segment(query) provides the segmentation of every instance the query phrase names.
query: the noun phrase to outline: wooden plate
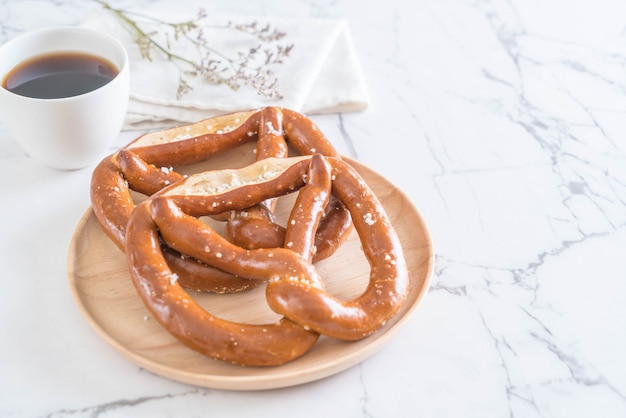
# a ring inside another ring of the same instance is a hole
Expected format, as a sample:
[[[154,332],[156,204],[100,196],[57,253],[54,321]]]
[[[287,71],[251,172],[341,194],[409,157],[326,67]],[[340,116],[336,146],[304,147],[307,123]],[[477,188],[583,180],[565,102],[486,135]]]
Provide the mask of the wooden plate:
[[[322,337],[311,350],[299,359],[278,367],[240,367],[208,358],[182,345],[158,324],[151,316],[136,293],[129,276],[124,256],[102,231],[91,209],[86,212],[76,228],[69,251],[68,262],[69,282],[79,308],[100,336],[129,359],[145,369],[174,380],[204,387],[233,390],[259,390],[291,386],[323,378],[344,370],[362,361],[382,347],[408,320],[427,290],[434,264],[433,248],[427,227],[419,212],[399,189],[367,167],[346,158],[355,167],[381,200],[401,240],[410,275],[410,293],[400,312],[375,334],[356,342],[345,342]],[[361,251],[358,236],[354,232],[348,240],[333,256],[316,265],[330,292],[342,299],[352,299],[363,291],[368,280],[369,266]],[[270,323],[279,317],[267,307],[263,286],[240,294],[224,295],[193,293],[193,297],[208,311],[226,319],[251,323]],[[241,160],[241,154],[231,153],[209,167],[234,166],[231,162]],[[288,198],[281,198],[277,210],[278,218],[287,217],[290,203]]]

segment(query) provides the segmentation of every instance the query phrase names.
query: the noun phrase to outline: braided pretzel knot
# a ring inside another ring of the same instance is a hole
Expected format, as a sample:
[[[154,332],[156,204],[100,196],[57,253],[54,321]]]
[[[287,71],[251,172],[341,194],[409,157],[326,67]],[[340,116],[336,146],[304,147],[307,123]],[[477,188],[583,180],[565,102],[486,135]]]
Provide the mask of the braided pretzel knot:
[[[237,170],[225,170],[195,174],[139,204],[129,220],[126,238],[126,254],[133,283],[144,303],[160,323],[174,336],[186,345],[208,356],[241,365],[267,366],[284,364],[306,353],[316,342],[320,334],[344,340],[358,340],[376,331],[398,311],[408,292],[408,274],[400,242],[380,202],[354,169],[341,159],[317,155],[279,159],[271,158]],[[196,303],[177,281],[177,275],[169,268],[161,251],[160,239],[171,247],[227,272],[254,279],[268,281],[265,293],[269,307],[283,316],[279,323],[260,325],[245,324],[227,321],[213,316]],[[342,302],[325,291],[322,279],[311,262],[314,251],[315,233],[331,195],[331,190],[349,209],[365,255],[370,265],[370,278],[366,290],[354,300]],[[280,248],[245,249],[230,243],[198,218],[251,206],[264,200],[298,192],[287,223],[284,246]]]
[[[149,196],[170,185],[182,180],[184,176],[172,168],[176,166],[187,165],[205,160],[219,153],[256,140],[256,159],[261,160],[270,157],[288,157],[288,144],[302,155],[318,153],[339,158],[338,153],[312,121],[301,114],[287,109],[269,107],[259,110],[240,112],[208,119],[189,125],[143,135],[122,149],[103,160],[96,168],[92,176],[91,197],[93,210],[104,231],[121,250],[125,251],[125,233],[128,220],[136,204],[130,190]],[[226,233],[231,241],[247,248],[278,247],[283,244],[285,229],[276,223],[273,216],[274,202],[270,199],[231,213],[223,214],[221,220],[227,220]],[[182,284],[189,288],[220,293],[241,291],[262,283],[258,280],[245,279],[209,266],[192,258],[186,257],[169,248],[163,248],[167,263],[180,275]],[[328,257],[338,248],[348,235],[352,227],[349,214],[341,202],[331,197],[331,203],[327,208],[316,237],[317,253],[313,256],[316,261]]]

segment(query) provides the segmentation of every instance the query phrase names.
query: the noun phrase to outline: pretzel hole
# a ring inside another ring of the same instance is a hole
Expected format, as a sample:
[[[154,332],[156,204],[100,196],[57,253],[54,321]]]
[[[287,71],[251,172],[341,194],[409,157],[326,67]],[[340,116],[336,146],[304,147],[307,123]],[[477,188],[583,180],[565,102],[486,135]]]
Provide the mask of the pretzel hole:
[[[197,163],[175,166],[174,168],[179,174],[188,175],[209,170],[236,169],[244,167],[253,163],[256,159],[256,141],[252,141],[240,145],[235,148],[217,153]]]
[[[354,299],[364,292],[369,282],[369,265],[361,249],[361,243],[357,233],[353,230],[340,248],[330,257],[315,264],[317,270],[323,279],[327,292],[343,302]],[[231,321],[252,324],[259,324],[274,323],[282,317],[275,313],[268,307],[265,297],[265,285],[261,285],[254,288],[235,294],[217,294],[193,291],[187,292],[208,312],[218,317]],[[297,196],[297,191],[278,198],[274,214],[279,225],[286,226],[291,211]],[[225,222],[216,220],[211,217],[204,216],[199,219],[209,226],[217,233],[224,236]]]
[[[272,311],[265,301],[265,284],[243,292],[227,294],[218,294],[188,290],[188,294],[201,306],[208,312],[219,318],[234,322],[250,324],[269,324],[278,322],[282,316]]]

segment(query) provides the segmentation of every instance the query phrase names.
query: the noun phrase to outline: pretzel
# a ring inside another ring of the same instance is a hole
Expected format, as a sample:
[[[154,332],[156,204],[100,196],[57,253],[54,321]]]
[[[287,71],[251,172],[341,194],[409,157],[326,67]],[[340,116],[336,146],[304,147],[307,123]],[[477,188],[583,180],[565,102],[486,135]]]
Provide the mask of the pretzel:
[[[139,204],[130,218],[126,235],[126,254],[132,281],[145,305],[166,330],[187,346],[207,356],[236,364],[252,366],[273,366],[283,364],[304,354],[314,345],[320,334],[344,340],[357,340],[372,334],[397,313],[408,293],[408,274],[400,242],[380,202],[355,170],[341,159],[318,155],[266,159],[237,170],[211,171],[192,175]],[[162,253],[161,239],[174,249],[224,271],[240,276],[267,282],[265,295],[269,306],[284,317],[276,324],[253,325],[226,321],[207,312],[184,290]],[[366,258],[371,266],[369,283],[364,293],[353,300],[342,302],[325,291],[323,281],[311,261],[315,252],[315,233],[330,200],[331,190],[350,212]],[[198,218],[241,209],[290,193],[298,193],[287,223],[284,246],[277,248],[246,249],[231,243]]]
[[[302,155],[318,153],[339,158],[339,154],[311,120],[296,112],[281,108],[269,107],[259,110],[235,113],[204,120],[194,124],[151,133],[141,136],[117,152],[104,159],[93,172],[91,186],[91,197],[93,210],[104,231],[121,250],[125,251],[125,235],[128,219],[136,205],[131,190],[149,196],[170,185],[182,180],[184,176],[172,167],[195,163],[248,142],[257,140],[256,159],[261,160],[270,157],[288,157],[288,144]],[[218,218],[227,222],[226,233],[230,240],[249,249],[281,246],[284,238],[284,228],[276,223],[273,216],[274,202],[270,199],[231,213],[224,213]],[[241,291],[260,284],[262,281],[245,279],[209,266],[192,258],[184,256],[170,248],[164,248],[165,259],[181,278],[181,283],[190,288],[220,293]],[[316,238],[316,246],[319,250],[314,257],[316,261],[330,256],[346,238],[352,227],[348,211],[337,199],[331,198],[331,203],[328,207]]]

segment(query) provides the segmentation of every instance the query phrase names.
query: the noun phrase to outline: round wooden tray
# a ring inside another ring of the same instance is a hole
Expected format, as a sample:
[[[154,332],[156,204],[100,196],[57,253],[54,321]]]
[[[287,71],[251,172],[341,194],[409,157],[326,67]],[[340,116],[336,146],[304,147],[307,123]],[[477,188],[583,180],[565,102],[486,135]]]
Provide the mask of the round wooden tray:
[[[348,342],[322,337],[311,350],[301,357],[285,365],[274,367],[246,367],[236,366],[206,357],[186,347],[175,339],[152,318],[137,294],[130,280],[124,255],[104,234],[90,208],[77,225],[69,250],[68,263],[69,283],[79,308],[100,336],[129,359],[143,368],[173,380],[204,387],[233,390],[260,390],[291,386],[323,378],[344,370],[362,361],[382,347],[406,323],[426,292],[433,271],[434,257],[431,239],[426,225],[420,214],[403,192],[369,168],[355,161],[346,159],[354,166],[380,199],[400,237],[409,270],[410,288],[408,298],[398,314],[376,333],[360,341]],[[364,291],[369,276],[369,265],[362,253],[358,236],[354,233],[333,256],[316,265],[329,291],[341,299],[352,299]],[[268,323],[280,318],[266,306],[263,286],[239,294],[223,295],[192,293],[193,297],[209,312],[230,320],[252,323]],[[241,154],[231,153],[209,167],[234,166],[231,162],[241,158]],[[287,217],[290,207],[290,197],[280,199],[277,209],[278,218]]]

